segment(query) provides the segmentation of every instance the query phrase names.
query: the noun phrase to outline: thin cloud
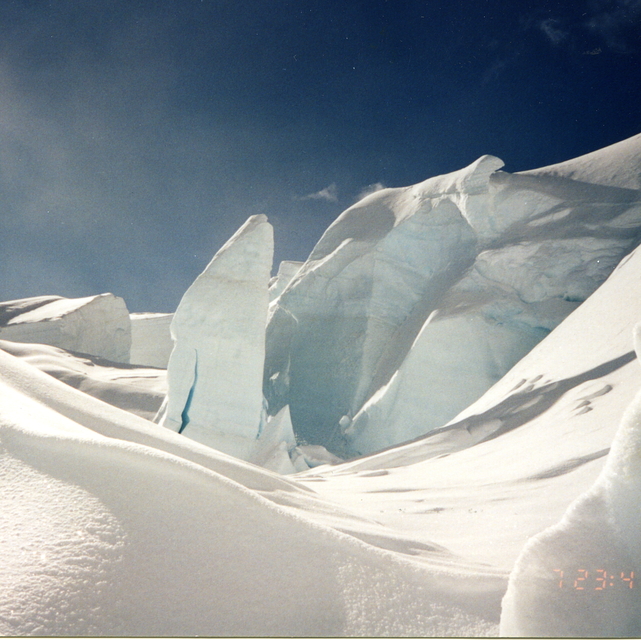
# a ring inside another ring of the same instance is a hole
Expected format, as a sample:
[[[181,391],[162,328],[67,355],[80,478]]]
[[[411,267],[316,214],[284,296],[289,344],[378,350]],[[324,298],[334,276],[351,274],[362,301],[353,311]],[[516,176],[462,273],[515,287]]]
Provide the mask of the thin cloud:
[[[558,17],[551,17],[533,22],[536,27],[553,47],[564,47],[576,52],[595,55],[606,48],[621,53],[626,53],[638,48],[639,34],[641,23],[641,0],[591,0],[586,2],[585,10],[573,19],[562,19]],[[584,50],[587,43],[589,48]]]
[[[336,183],[331,183],[331,184],[317,192],[312,193],[301,197],[300,200],[323,200],[329,202],[338,202],[338,189]]]
[[[541,21],[538,25],[540,29],[546,36],[553,45],[558,46],[565,42],[569,36],[569,32],[561,26],[561,22],[557,19],[553,18],[548,18],[548,19]]]
[[[619,0],[615,2],[600,2],[596,4],[595,11],[585,23],[585,27],[594,34],[598,35],[609,48],[619,52],[628,52],[631,46],[630,41],[636,36],[632,32],[637,31],[636,38],[637,40],[641,16],[641,0]]]

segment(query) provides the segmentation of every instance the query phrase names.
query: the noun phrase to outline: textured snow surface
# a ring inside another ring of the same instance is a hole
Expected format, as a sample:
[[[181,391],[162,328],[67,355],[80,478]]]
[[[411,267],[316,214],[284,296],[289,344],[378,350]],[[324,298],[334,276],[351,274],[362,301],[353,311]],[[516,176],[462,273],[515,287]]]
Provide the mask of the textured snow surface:
[[[496,607],[489,621],[485,604],[489,593],[496,595],[501,583],[491,572],[479,573],[443,561],[437,549],[434,566],[421,566],[294,513],[259,494],[279,494],[280,499],[307,498],[309,492],[270,473],[231,458],[79,393],[4,352],[0,352],[0,479],[0,524],[3,570],[0,574],[0,632],[4,635],[107,635],[144,636],[241,635],[482,635],[496,631]]]
[[[0,339],[21,342],[47,344],[69,350],[106,358],[116,362],[128,363],[131,343],[131,329],[128,310],[123,299],[108,293],[100,295],[76,299],[69,299],[56,296],[45,296],[4,302],[0,303]]]
[[[514,175],[500,171],[502,160],[485,155],[467,168],[405,188],[378,190],[344,212],[327,230],[305,263],[270,308],[264,389],[271,415],[289,403],[295,433],[305,442],[322,445],[347,458],[413,439],[445,424],[492,386],[603,282],[625,254],[635,246],[641,229],[641,192],[637,181],[641,170],[641,135],[560,165]]]
[[[641,594],[638,583],[641,572],[641,391],[625,412],[612,445],[605,467],[593,486],[570,505],[560,522],[530,540],[516,562],[503,603],[501,622],[501,634],[510,636],[601,637],[605,636],[638,637],[641,633]],[[637,358],[641,357],[641,324],[636,329]]]

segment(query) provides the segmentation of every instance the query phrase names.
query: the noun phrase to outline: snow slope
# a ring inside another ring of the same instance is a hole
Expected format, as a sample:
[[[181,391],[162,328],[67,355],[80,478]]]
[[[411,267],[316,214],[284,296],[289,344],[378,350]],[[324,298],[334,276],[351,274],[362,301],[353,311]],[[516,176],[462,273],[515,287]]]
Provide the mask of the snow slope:
[[[641,315],[641,250],[637,249],[610,277],[608,281],[483,396],[449,424],[413,442],[336,466],[315,469],[299,477],[328,499],[355,508],[400,533],[439,544],[471,560],[509,569],[528,539],[559,520],[572,500],[592,485],[601,471],[622,415],[641,386],[641,369],[634,360],[633,329]]]
[[[452,632],[462,635],[477,635],[496,631],[496,607],[489,617],[485,606],[490,592],[495,597],[504,583],[492,573],[451,562],[436,548],[432,566],[407,562],[397,554],[373,546],[279,506],[276,501],[311,492],[270,473],[234,459],[82,394],[10,355],[0,351],[0,443],[2,485],[0,519],[3,570],[0,574],[0,632],[4,635],[297,635],[439,635]]]
[[[570,505],[560,522],[532,538],[525,547],[516,562],[503,603],[501,621],[501,634],[514,636],[605,636],[638,637],[641,632],[641,599],[638,588],[641,565],[641,520],[639,506],[641,495],[641,390],[626,411],[615,437],[605,467],[592,487]],[[641,325],[636,325],[636,356],[641,358]]]
[[[0,340],[0,349],[27,362],[42,371],[89,395],[115,406],[150,420],[154,418],[166,394],[166,370],[112,362],[103,358],[71,352],[59,348],[46,345],[17,343]]]
[[[641,370],[632,359],[632,327],[641,314],[639,288],[641,252],[635,252],[585,304],[569,317],[500,383],[441,433],[369,457],[284,478],[228,456],[77,391],[14,356],[0,352],[1,543],[3,563],[0,632],[6,635],[454,635],[496,634],[507,577],[527,540],[560,520],[568,505],[593,484],[601,471],[620,416],[641,385]],[[36,347],[13,344],[27,352]]]

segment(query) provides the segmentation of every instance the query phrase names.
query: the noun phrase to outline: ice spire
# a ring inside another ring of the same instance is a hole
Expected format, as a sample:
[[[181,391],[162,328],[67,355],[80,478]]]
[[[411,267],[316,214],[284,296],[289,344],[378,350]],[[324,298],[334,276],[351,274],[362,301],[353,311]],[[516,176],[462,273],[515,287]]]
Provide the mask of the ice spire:
[[[168,396],[156,419],[164,426],[217,449],[247,460],[258,436],[263,401],[262,382],[265,347],[265,327],[269,300],[268,289],[273,256],[273,230],[264,214],[250,217],[214,257],[185,293],[172,320],[171,329],[174,346],[168,365]]]

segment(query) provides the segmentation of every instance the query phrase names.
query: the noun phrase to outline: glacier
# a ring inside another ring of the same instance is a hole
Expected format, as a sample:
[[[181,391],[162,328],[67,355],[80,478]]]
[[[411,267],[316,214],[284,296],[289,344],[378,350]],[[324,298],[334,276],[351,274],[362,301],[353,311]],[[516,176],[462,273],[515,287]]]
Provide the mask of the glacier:
[[[131,335],[131,345],[129,362],[132,364],[148,366],[166,369],[173,346],[170,327],[173,317],[172,313],[130,313]]]
[[[264,387],[271,415],[288,403],[297,437],[347,458],[365,454],[415,438],[446,423],[485,392],[596,289],[638,241],[641,225],[641,191],[638,184],[640,138],[558,165],[515,175],[502,171],[502,160],[485,155],[466,168],[410,187],[378,190],[344,212],[327,230],[302,267],[270,307]]]
[[[131,328],[129,314],[124,300],[110,293],[74,299],[70,299],[59,296],[43,296],[9,301],[0,303],[0,339],[21,342],[45,344],[69,350],[103,357],[116,362],[129,363],[131,343]]]
[[[327,231],[305,263],[285,263],[271,280],[272,230],[265,216],[252,216],[222,248],[188,290],[175,314],[131,314],[109,294],[101,296],[110,335],[82,343],[99,335],[98,305],[51,296],[0,303],[0,634],[54,636],[545,636],[638,636],[639,620],[639,426],[641,419],[640,239],[641,135],[580,158],[519,174],[504,173],[501,160],[486,155],[465,169],[406,188],[377,191],[345,211]],[[74,339],[62,345],[56,323],[70,315]],[[22,324],[11,337],[1,329]]]

